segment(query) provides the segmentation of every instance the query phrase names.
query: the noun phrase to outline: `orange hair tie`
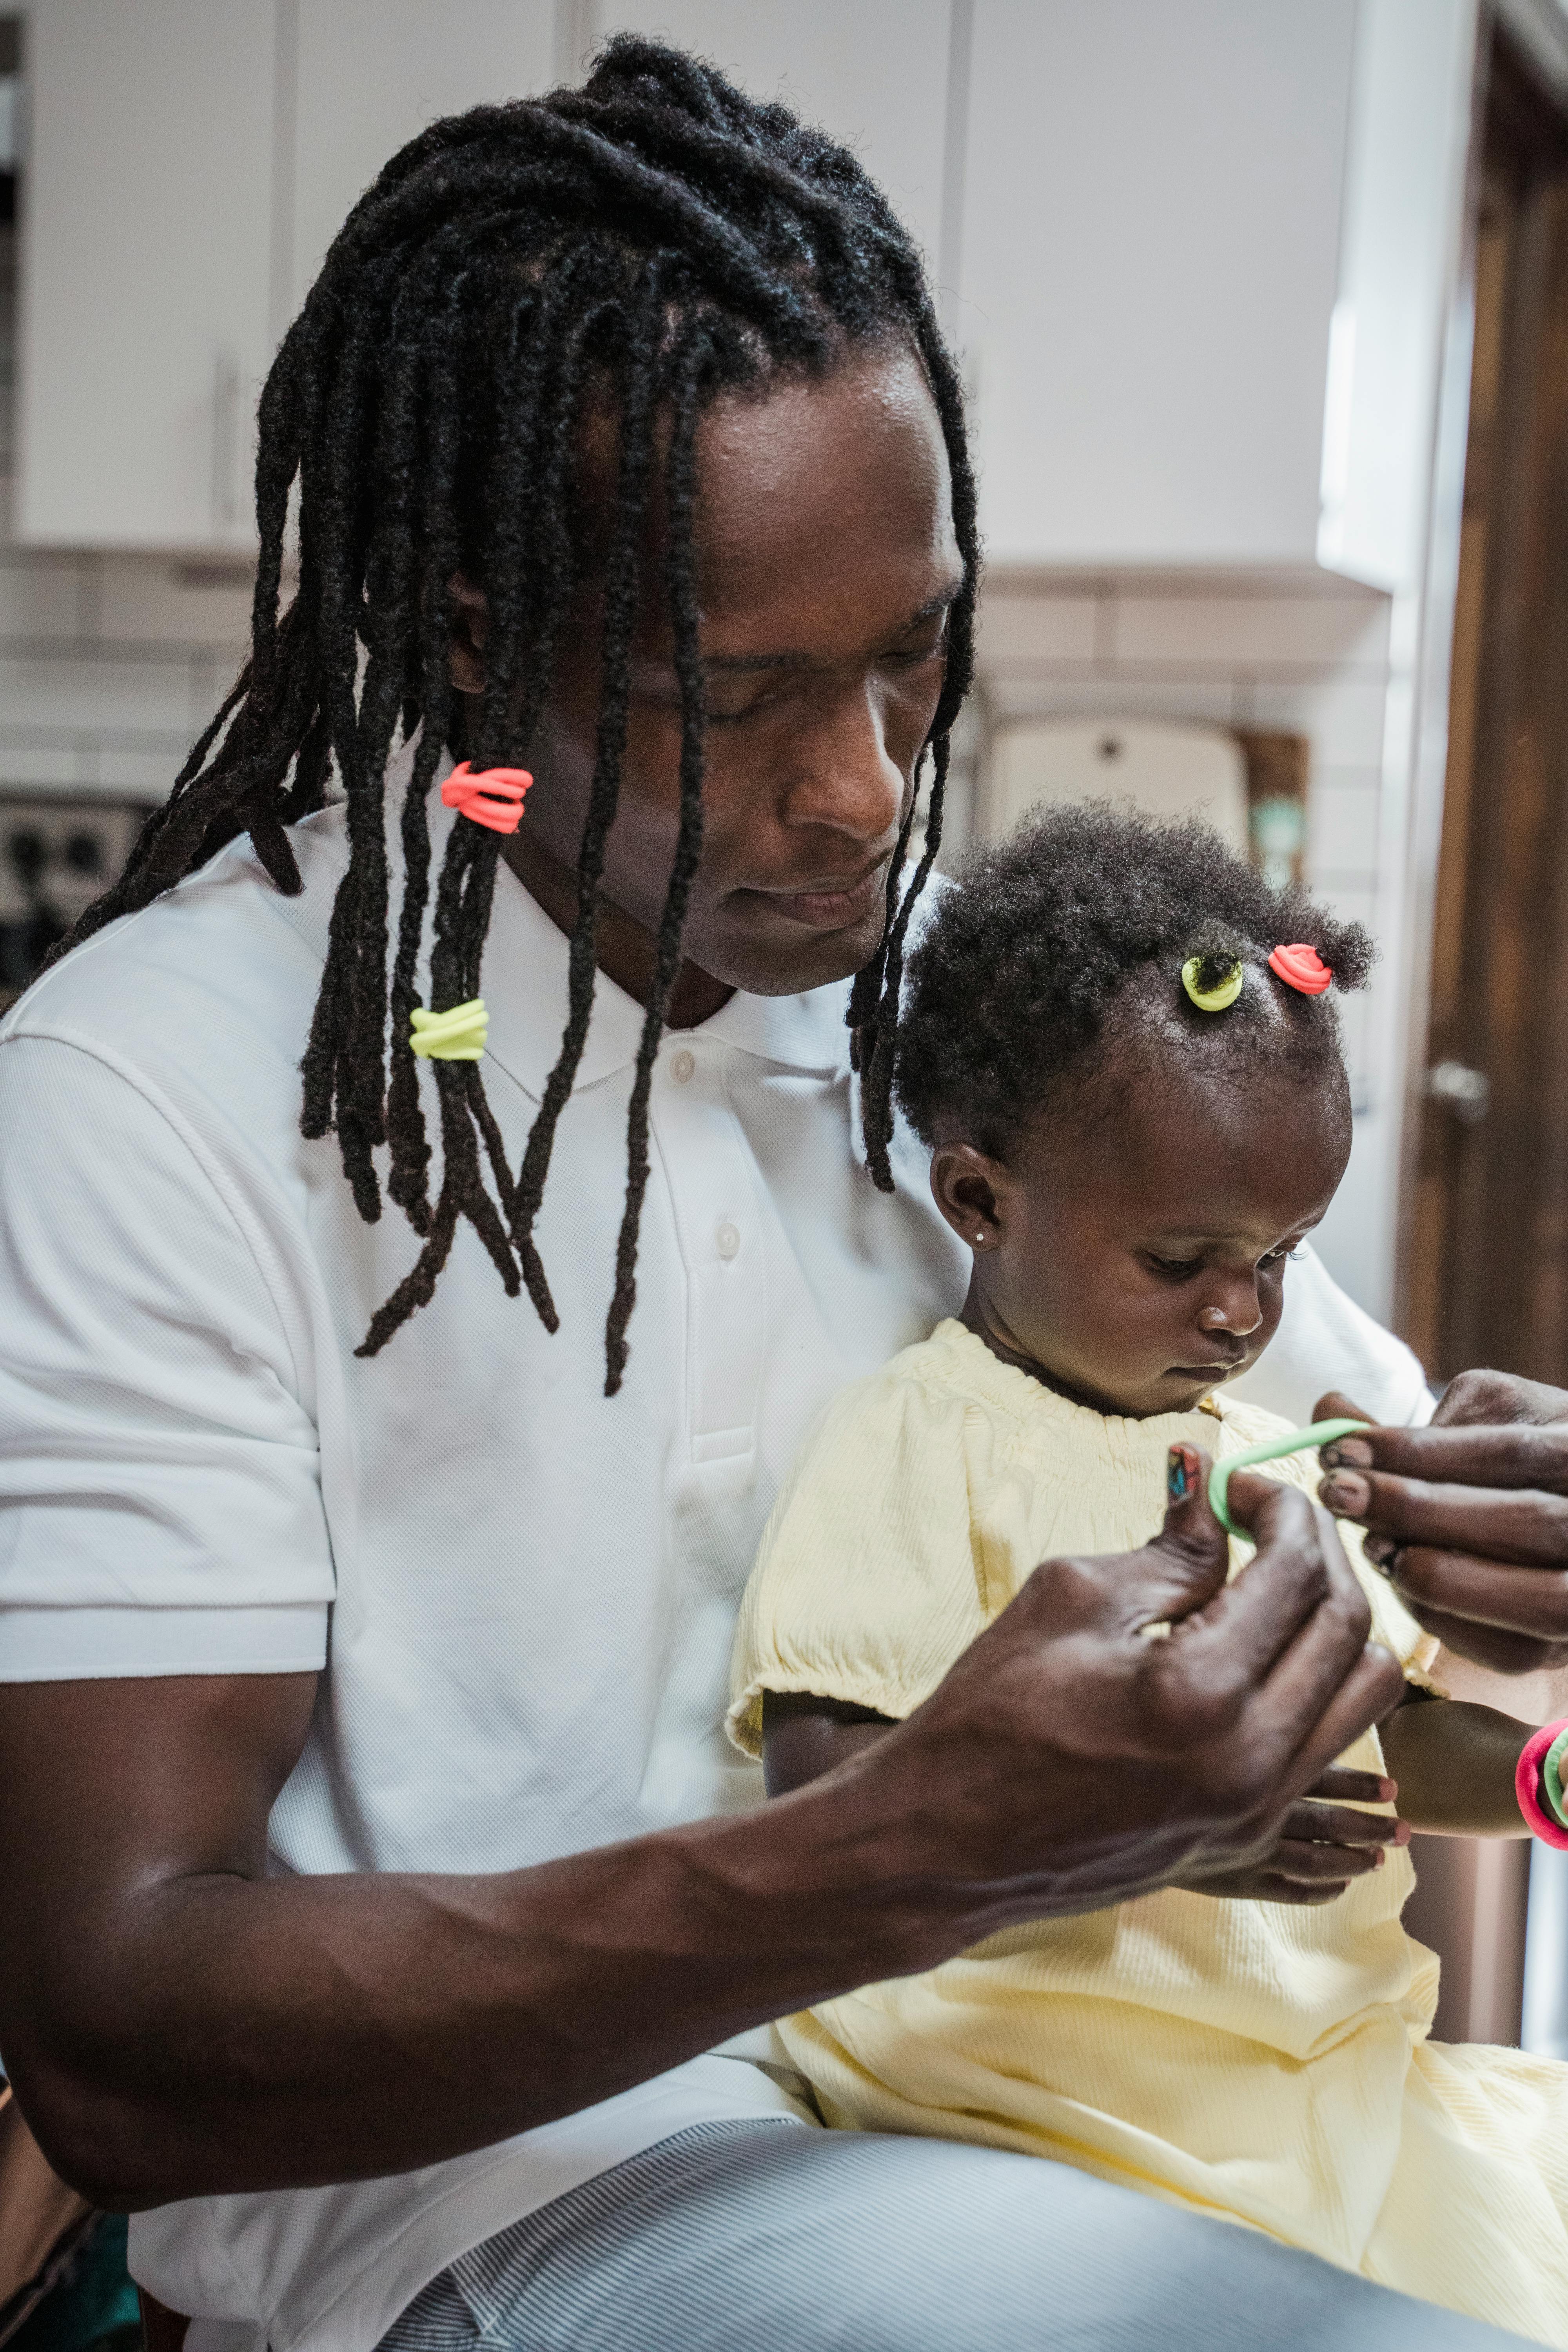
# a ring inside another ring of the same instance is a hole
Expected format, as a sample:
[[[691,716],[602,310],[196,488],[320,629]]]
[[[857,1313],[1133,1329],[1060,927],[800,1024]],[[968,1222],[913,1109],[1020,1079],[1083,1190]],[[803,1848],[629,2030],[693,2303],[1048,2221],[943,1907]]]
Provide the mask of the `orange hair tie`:
[[[511,768],[495,768],[475,773],[466,761],[458,765],[441,785],[441,802],[479,824],[504,835],[514,835],[521,819],[524,796],[533,779],[528,772]]]
[[[1281,982],[1306,995],[1315,996],[1325,992],[1331,984],[1332,972],[1313,947],[1303,942],[1276,946],[1268,960],[1269,968]]]

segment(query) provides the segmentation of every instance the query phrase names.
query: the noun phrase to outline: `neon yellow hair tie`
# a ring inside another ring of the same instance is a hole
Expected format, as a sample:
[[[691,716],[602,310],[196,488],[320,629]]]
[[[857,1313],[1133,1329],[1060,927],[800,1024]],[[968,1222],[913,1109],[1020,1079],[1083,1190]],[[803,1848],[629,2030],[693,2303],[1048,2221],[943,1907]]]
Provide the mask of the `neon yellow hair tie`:
[[[1211,1509],[1227,1533],[1251,1540],[1247,1530],[1234,1521],[1227,1506],[1227,1491],[1230,1475],[1236,1470],[1327,1445],[1341,1438],[1367,1429],[1371,1424],[1360,1420],[1336,1418],[1286,1433],[1281,1436],[1241,1450],[1213,1465],[1208,1485],[1208,1499]]]
[[[1194,956],[1183,964],[1181,975],[1184,991],[1196,1008],[1206,1013],[1215,1013],[1228,1009],[1238,998],[1243,986],[1244,968],[1240,961],[1236,961],[1216,986],[1206,990],[1199,986],[1201,966],[1205,959]]]
[[[419,1008],[411,1013],[413,1034],[410,1041],[413,1053],[419,1057],[458,1061],[479,1061],[485,1052],[488,1032],[488,1016],[482,998],[476,998],[439,1014]]]

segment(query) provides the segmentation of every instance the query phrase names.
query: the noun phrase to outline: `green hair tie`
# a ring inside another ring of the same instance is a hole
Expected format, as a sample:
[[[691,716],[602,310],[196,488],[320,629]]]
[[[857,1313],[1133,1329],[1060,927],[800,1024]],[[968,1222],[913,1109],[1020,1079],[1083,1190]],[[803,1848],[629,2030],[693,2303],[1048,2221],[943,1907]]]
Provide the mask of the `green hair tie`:
[[[1214,988],[1203,989],[1199,983],[1204,958],[1193,956],[1182,965],[1181,976],[1184,988],[1194,1006],[1205,1013],[1215,1013],[1226,1010],[1236,1002],[1242,991],[1245,969],[1239,960],[1232,964],[1223,979]]]
[[[1568,1799],[1564,1795],[1562,1778],[1563,1760],[1568,1758],[1568,1727],[1565,1727],[1549,1748],[1542,1761],[1541,1775],[1541,1790],[1550,1809],[1563,1826],[1568,1828]]]
[[[488,1016],[482,998],[476,998],[438,1014],[420,1008],[411,1012],[411,1050],[418,1057],[457,1061],[479,1061],[484,1054],[488,1034]]]
[[[1208,1484],[1208,1502],[1215,1517],[1229,1535],[1251,1538],[1231,1516],[1226,1500],[1231,1472],[1325,1445],[1342,1437],[1363,1431],[1373,1425],[1357,1419],[1337,1418],[1311,1424],[1247,1448],[1213,1465]]]

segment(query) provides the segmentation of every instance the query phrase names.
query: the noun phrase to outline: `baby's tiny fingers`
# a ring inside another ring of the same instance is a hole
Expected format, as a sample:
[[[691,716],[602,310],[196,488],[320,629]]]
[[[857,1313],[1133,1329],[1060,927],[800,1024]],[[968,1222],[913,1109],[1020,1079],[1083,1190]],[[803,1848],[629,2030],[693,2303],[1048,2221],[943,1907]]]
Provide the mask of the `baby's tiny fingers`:
[[[1259,1882],[1260,1899],[1302,1907],[1322,1906],[1336,1900],[1347,1891],[1348,1881],[1343,1879],[1319,1883],[1300,1881],[1279,1874],[1268,1876]]]
[[[1383,1866],[1384,1857],[1383,1848],[1302,1841],[1288,1836],[1268,1854],[1267,1865],[1269,1872],[1304,1885],[1345,1882]]]
[[[1334,1767],[1326,1770],[1306,1793],[1309,1798],[1336,1800],[1342,1802],[1373,1804],[1393,1802],[1397,1794],[1397,1781],[1374,1773]]]
[[[1409,1826],[1392,1816],[1300,1801],[1288,1814],[1283,1832],[1286,1838],[1337,1849],[1356,1849],[1407,1843]]]

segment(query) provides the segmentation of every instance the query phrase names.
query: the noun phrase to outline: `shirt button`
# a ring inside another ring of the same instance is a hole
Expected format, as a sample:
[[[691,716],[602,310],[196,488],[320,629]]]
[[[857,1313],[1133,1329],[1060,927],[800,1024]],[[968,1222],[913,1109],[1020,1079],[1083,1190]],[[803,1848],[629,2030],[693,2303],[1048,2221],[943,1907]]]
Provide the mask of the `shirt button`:
[[[738,1228],[731,1222],[726,1221],[719,1225],[716,1235],[717,1247],[721,1258],[726,1261],[732,1260],[739,1253],[742,1238]]]
[[[690,1050],[683,1047],[675,1052],[671,1056],[669,1066],[672,1076],[678,1083],[686,1084],[693,1077],[696,1068],[696,1057]]]

